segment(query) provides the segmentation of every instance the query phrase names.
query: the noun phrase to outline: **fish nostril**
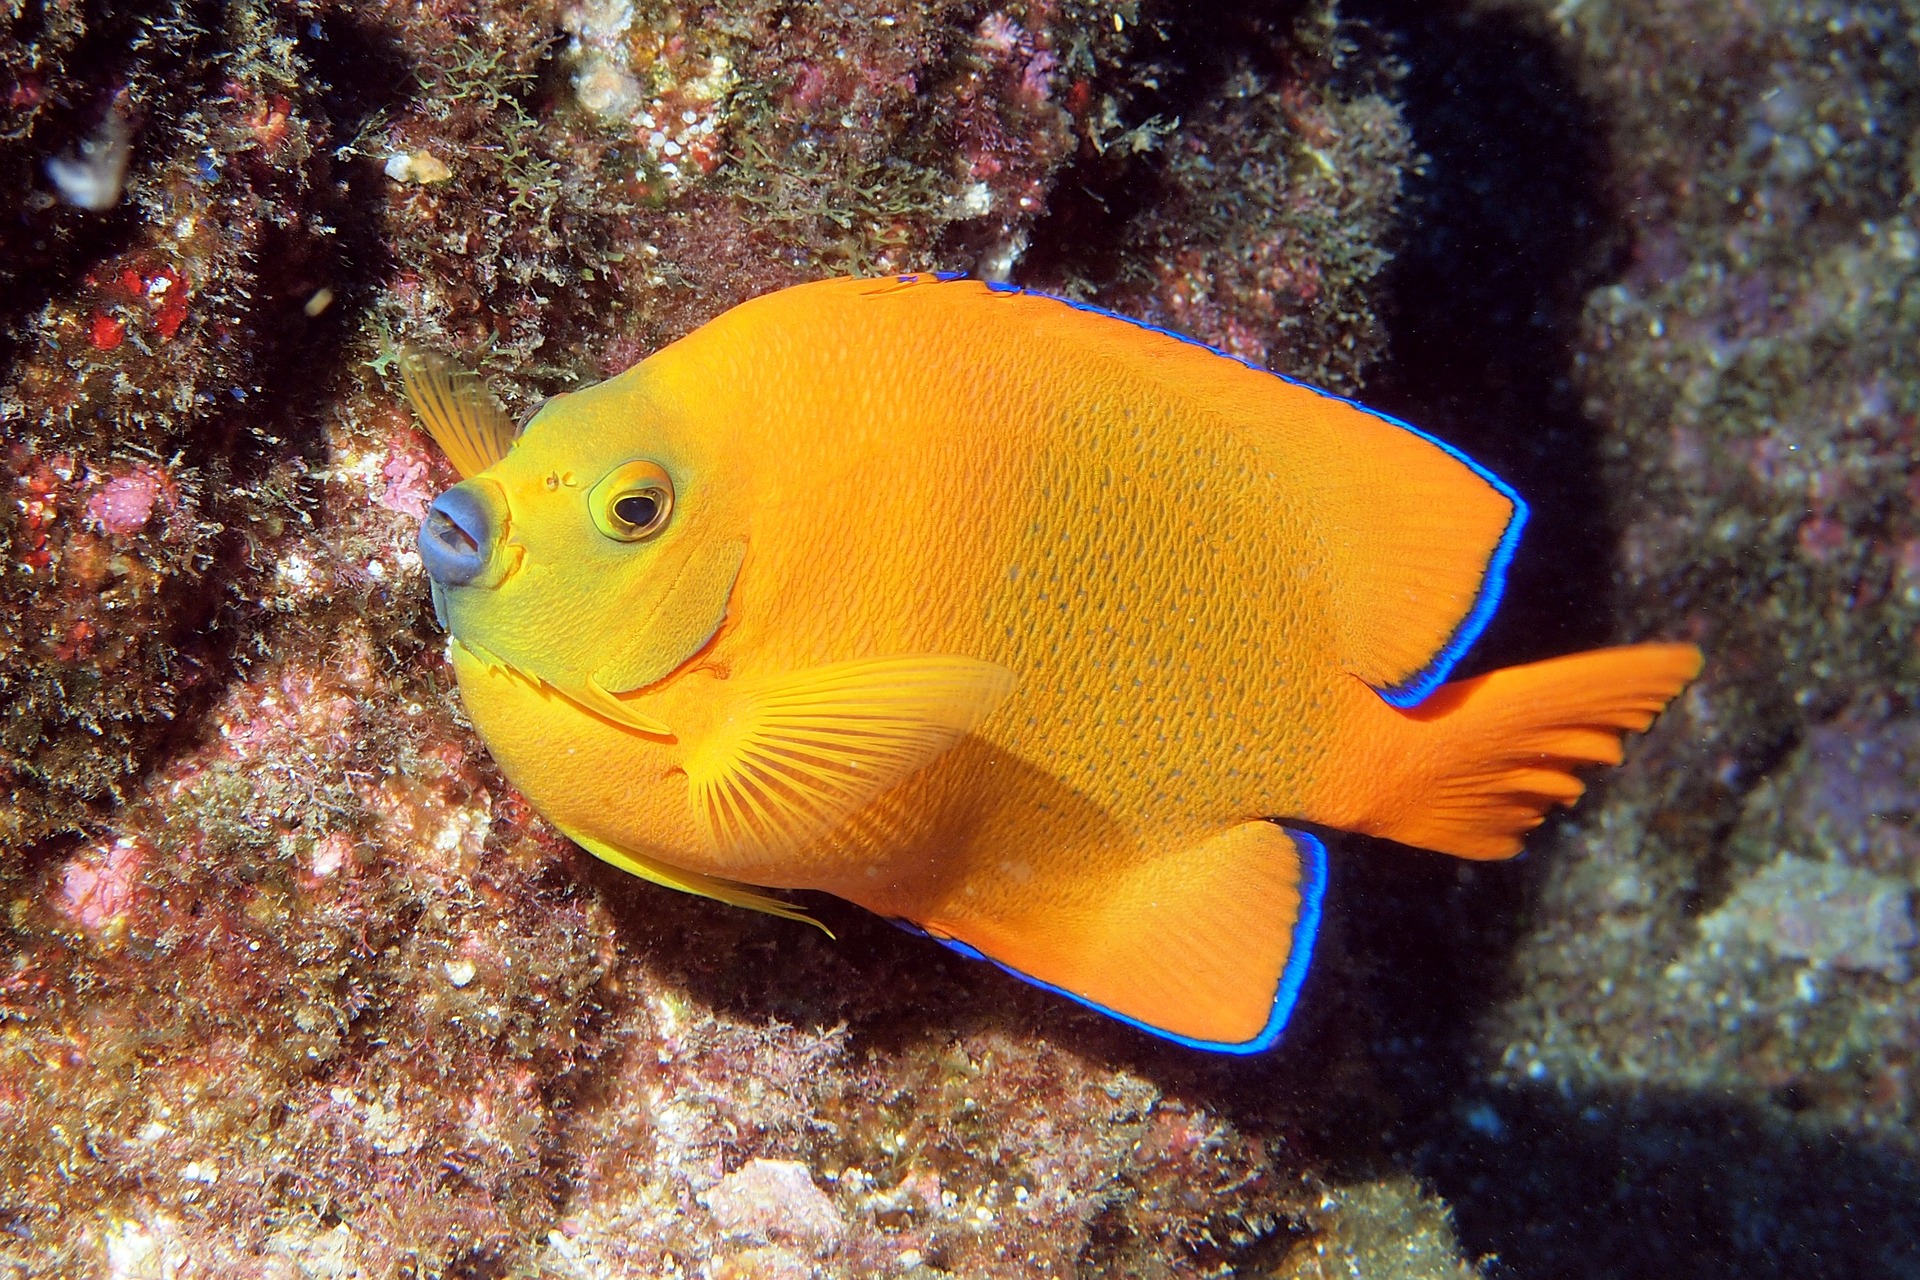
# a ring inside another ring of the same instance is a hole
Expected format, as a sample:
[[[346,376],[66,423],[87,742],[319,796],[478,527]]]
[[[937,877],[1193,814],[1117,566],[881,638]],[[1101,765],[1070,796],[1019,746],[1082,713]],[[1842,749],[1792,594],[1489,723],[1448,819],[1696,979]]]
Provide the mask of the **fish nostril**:
[[[492,535],[491,515],[485,503],[464,486],[458,486],[436,497],[430,506],[419,535],[418,548],[424,566],[433,580],[444,587],[466,585],[478,577],[486,566]]]

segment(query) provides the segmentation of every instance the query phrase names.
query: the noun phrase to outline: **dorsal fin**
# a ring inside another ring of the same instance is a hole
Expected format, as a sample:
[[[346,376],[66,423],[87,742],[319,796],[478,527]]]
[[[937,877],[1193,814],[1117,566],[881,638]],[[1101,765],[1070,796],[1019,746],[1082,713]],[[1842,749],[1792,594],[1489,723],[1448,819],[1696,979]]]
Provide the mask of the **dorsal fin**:
[[[464,480],[483,472],[506,455],[516,435],[512,424],[493,397],[484,380],[435,352],[406,346],[397,353],[404,392],[415,413]]]
[[[1345,666],[1397,707],[1415,706],[1435,690],[1488,625],[1504,593],[1506,574],[1529,513],[1516,491],[1464,454],[1401,421],[1339,397],[1295,384],[1319,400],[1310,416],[1327,421],[1323,446],[1347,456],[1343,466],[1330,457],[1316,485],[1324,494],[1335,572],[1330,577]]]
[[[1014,319],[1192,395],[1240,436],[1257,443],[1290,490],[1310,496],[1314,528],[1321,532],[1341,664],[1396,706],[1414,706],[1440,684],[1491,619],[1503,592],[1505,575],[1528,513],[1515,490],[1460,451],[1389,415],[1229,356],[1198,341],[1079,301],[979,281],[900,277],[874,283],[873,295],[898,302],[939,299],[995,310],[1001,323]]]

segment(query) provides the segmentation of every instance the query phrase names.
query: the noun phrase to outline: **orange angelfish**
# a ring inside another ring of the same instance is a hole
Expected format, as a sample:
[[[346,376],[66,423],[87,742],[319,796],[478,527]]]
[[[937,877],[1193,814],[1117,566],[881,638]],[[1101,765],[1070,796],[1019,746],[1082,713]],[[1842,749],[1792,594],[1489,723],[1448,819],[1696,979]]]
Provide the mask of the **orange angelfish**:
[[[1623,733],[1642,730],[1701,666],[1692,645],[1643,645],[1579,654],[1442,684],[1492,615],[1527,511],[1512,489],[1455,450],[1396,420],[1109,313],[1013,288],[926,275],[807,284],[748,301],[610,381],[550,400],[516,440],[483,394],[425,361],[409,364],[409,393],[467,478],[434,501],[420,539],[466,708],[507,776],[562,831],[605,860],[658,883],[798,919],[799,910],[750,886],[828,891],[1150,1032],[1202,1049],[1251,1053],[1274,1043],[1304,981],[1326,882],[1324,849],[1306,825],[1356,831],[1477,860],[1511,857],[1548,809],[1579,797],[1578,766],[1619,761]]]

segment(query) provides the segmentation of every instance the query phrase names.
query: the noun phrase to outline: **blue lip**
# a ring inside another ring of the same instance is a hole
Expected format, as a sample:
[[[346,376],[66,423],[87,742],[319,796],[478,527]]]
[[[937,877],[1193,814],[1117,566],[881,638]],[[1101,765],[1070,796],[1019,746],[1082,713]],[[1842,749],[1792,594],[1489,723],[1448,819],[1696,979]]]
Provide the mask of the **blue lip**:
[[[468,585],[480,576],[486,566],[494,536],[491,514],[486,503],[463,484],[440,494],[430,506],[419,535],[418,548],[423,564],[437,588]]]

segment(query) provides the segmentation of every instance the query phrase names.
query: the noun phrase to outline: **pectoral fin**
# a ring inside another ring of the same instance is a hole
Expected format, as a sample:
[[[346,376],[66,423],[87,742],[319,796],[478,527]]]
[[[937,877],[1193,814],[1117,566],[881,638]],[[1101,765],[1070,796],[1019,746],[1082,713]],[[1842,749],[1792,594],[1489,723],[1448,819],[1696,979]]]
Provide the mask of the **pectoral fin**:
[[[720,901],[735,906],[814,926],[833,937],[831,930],[792,904],[732,881],[682,870],[575,831],[563,829],[563,834],[600,859],[631,874],[667,888]]]
[[[997,664],[960,656],[913,656],[854,661],[813,669],[743,689],[730,713],[700,741],[690,743],[686,764],[690,802],[717,850],[763,857],[795,851],[825,835],[849,816],[946,752],[998,706],[1014,687],[1013,674]]]

